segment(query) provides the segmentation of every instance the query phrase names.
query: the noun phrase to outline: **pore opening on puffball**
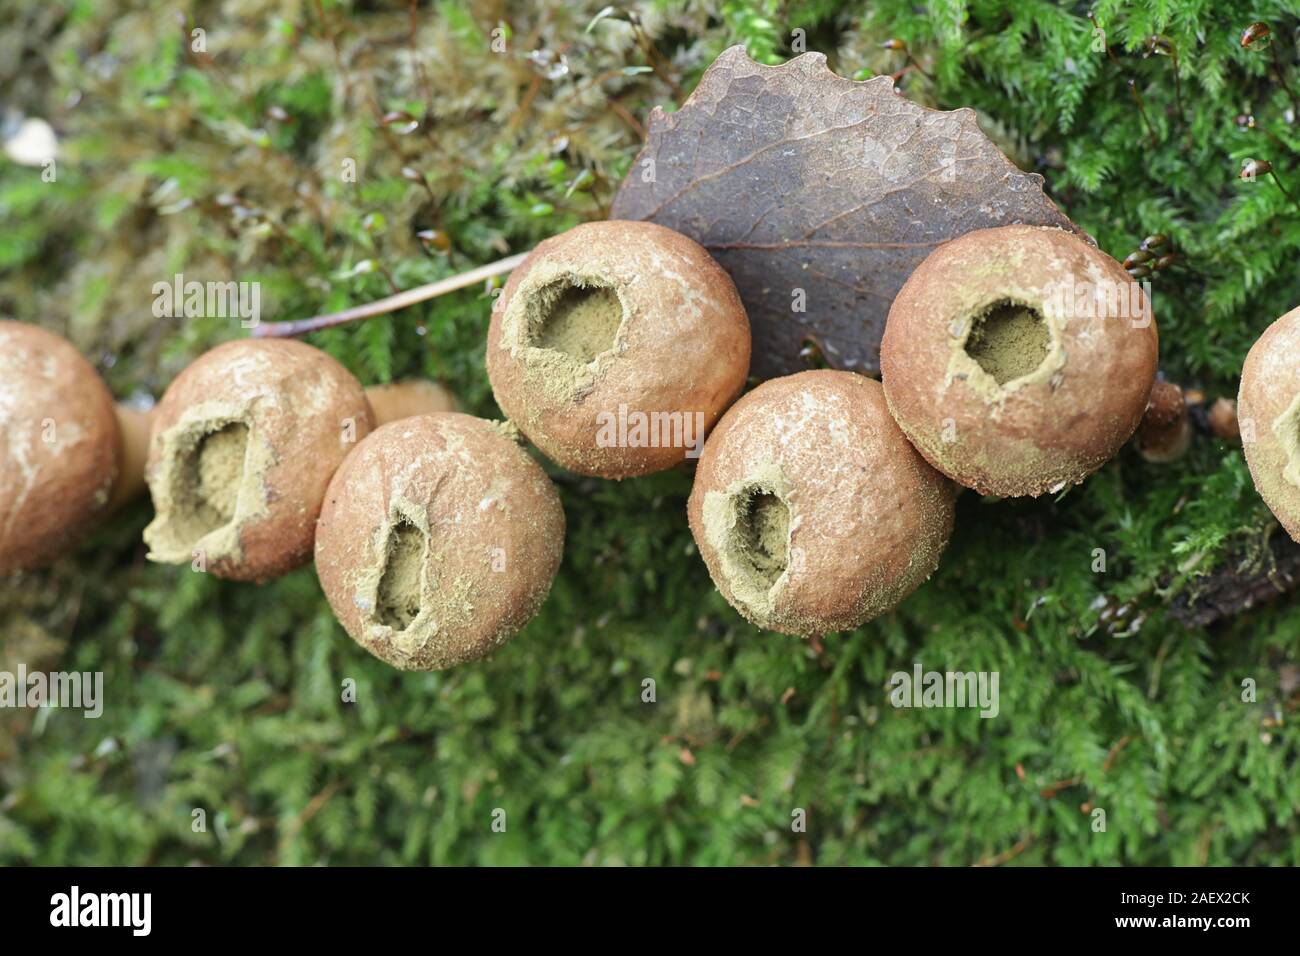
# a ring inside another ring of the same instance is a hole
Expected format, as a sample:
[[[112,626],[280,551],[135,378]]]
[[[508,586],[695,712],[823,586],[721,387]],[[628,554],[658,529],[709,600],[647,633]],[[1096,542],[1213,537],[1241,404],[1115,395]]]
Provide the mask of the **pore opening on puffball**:
[[[539,348],[552,350],[570,357],[584,365],[614,347],[615,339],[624,316],[623,306],[616,291],[609,286],[585,284],[570,280],[561,280],[542,289],[537,293],[537,319],[532,323],[531,344]]]
[[[1287,408],[1271,425],[1272,434],[1284,459],[1282,463],[1282,477],[1293,486],[1300,487],[1300,394],[1296,394],[1291,400]]]
[[[787,505],[776,494],[760,489],[754,489],[739,499],[735,531],[737,550],[764,589],[769,589],[786,570],[789,562],[788,550],[790,515]]]
[[[1000,385],[1031,374],[1041,367],[1047,358],[1051,342],[1051,333],[1043,316],[1037,309],[1009,300],[1001,300],[984,309],[973,321],[965,346],[966,354]]]
[[[176,497],[176,512],[173,517],[177,537],[185,539],[183,544],[187,547],[234,520],[243,480],[250,432],[247,423],[235,421],[221,424],[204,434],[183,453],[176,472],[180,483],[180,492]]]
[[[425,533],[409,520],[404,518],[390,530],[384,568],[378,587],[377,618],[379,623],[400,631],[408,627],[422,609],[422,579],[428,543]]]

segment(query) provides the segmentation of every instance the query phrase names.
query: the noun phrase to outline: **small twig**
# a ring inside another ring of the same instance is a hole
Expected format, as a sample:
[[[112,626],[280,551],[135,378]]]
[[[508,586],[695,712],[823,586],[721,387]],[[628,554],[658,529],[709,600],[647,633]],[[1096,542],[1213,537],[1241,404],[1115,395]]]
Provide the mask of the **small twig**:
[[[390,271],[377,259],[374,260],[376,266],[387,281],[391,289],[394,294],[400,294],[401,290]]]
[[[1271,175],[1281,191],[1292,204],[1296,206],[1297,210],[1300,211],[1300,206],[1290,192],[1283,184],[1281,180],[1278,176],[1275,170],[1270,169],[1269,174]]]
[[[1137,83],[1135,79],[1129,77],[1127,84],[1131,92],[1141,118],[1148,131],[1153,146],[1158,145],[1158,142],[1155,130],[1146,114],[1143,99],[1137,87]]]
[[[416,69],[418,79],[424,95],[426,111],[426,117],[432,115],[434,110],[434,103],[433,96],[427,73],[419,57],[418,40],[418,27],[417,0],[410,0],[409,7],[409,44],[411,57]],[[428,130],[422,121],[421,125],[427,136]]]
[[[531,80],[527,89],[510,120],[509,125],[511,131],[517,130],[530,110],[533,102],[541,89],[543,78],[539,75],[534,75]]]
[[[1179,60],[1176,45],[1167,37],[1155,33],[1147,38],[1145,56],[1158,55],[1171,57],[1174,76],[1177,112],[1180,123],[1187,124],[1181,97],[1181,85],[1179,75]]]
[[[279,852],[283,853],[298,834],[306,823],[310,821],[332,797],[339,787],[339,781],[331,783],[311,798],[302,812],[289,824],[281,836]]]
[[[1087,17],[1092,24],[1095,31],[1099,31],[1101,33],[1103,45],[1106,53],[1110,60],[1119,68],[1120,63],[1109,43],[1106,39],[1105,32],[1100,26],[1093,11],[1089,10]]]
[[[646,130],[630,111],[614,97],[610,96],[606,98],[611,110],[631,128],[638,136],[643,143],[646,138]]]
[[[344,95],[345,101],[350,99],[352,86],[351,77],[344,64],[342,53],[337,36],[326,15],[322,0],[315,0],[315,6],[318,18],[323,29],[331,45],[336,65],[344,81]]]
[[[768,718],[765,717],[760,719],[755,727],[743,729],[735,734],[729,741],[724,748],[727,753],[733,752],[746,737],[751,733],[761,729],[769,723]]]
[[[1267,137],[1285,153],[1294,156],[1295,150],[1274,133],[1268,129],[1258,124],[1254,116],[1250,114],[1242,114],[1237,119],[1237,125],[1248,131],[1258,131]]]
[[[1057,781],[1048,785],[1040,791],[1040,796],[1046,799],[1052,799],[1060,792],[1064,790],[1080,784],[1084,779],[1080,776],[1076,776],[1068,779]]]
[[[1147,693],[1148,698],[1154,700],[1158,692],[1163,665],[1168,654],[1173,637],[1172,633],[1165,637],[1160,646],[1153,663]]]
[[[431,283],[427,284],[369,303],[338,312],[297,320],[258,324],[252,331],[251,336],[261,338],[281,338],[298,336],[343,324],[385,314],[465,288],[495,276],[510,272],[523,262],[529,253],[522,253]]]
[[[1015,858],[1025,851],[1034,841],[1034,837],[1030,836],[1022,839],[1007,850],[992,857],[986,857],[973,864],[974,867],[983,867],[998,866]]]
[[[1119,754],[1131,741],[1132,737],[1126,735],[1110,748],[1103,762],[1102,769],[1103,774],[1109,772],[1115,760]]]
[[[890,75],[891,82],[896,86],[903,77],[909,73],[919,69],[917,65],[912,63],[908,63],[898,71]]]
[[[1172,62],[1175,82],[1176,102],[1179,117],[1181,122],[1186,126],[1186,116],[1184,111],[1181,93],[1181,84],[1179,72],[1179,60],[1176,48],[1172,51]]]
[[[907,55],[908,60],[915,69],[928,79],[933,81],[933,78],[930,73],[923,68],[909,48]]]
[[[1285,79],[1282,67],[1277,51],[1277,46],[1275,42],[1270,42],[1269,47],[1275,75],[1279,84],[1291,99],[1293,110],[1300,113],[1300,102]]]
[[[632,11],[627,11],[628,20],[632,26],[638,42],[646,56],[649,65],[656,76],[671,88],[674,102],[681,103],[683,96],[683,91],[679,83],[668,72],[661,62],[655,43],[645,30],[638,15]]]

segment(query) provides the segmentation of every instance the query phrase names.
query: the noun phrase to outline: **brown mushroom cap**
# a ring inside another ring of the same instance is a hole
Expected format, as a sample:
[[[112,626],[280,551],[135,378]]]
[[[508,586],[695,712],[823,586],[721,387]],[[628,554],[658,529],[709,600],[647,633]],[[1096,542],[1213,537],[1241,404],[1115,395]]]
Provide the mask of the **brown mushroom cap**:
[[[526,436],[551,459],[572,471],[598,477],[625,478],[666,469],[684,461],[689,445],[697,454],[704,435],[743,388],[751,356],[749,322],[732,280],[696,242],[670,229],[647,222],[606,221],[586,223],[541,243],[511,276],[493,313],[488,336],[487,366],[497,403]]]
[[[368,387],[365,393],[374,415],[376,427],[406,417],[431,413],[457,410],[457,398],[445,387],[435,382],[421,379],[414,379]]]
[[[1287,313],[1273,323],[1252,347],[1244,364],[1237,406],[1239,425],[1246,459],[1258,493],[1294,540],[1300,541],[1300,307]]]
[[[40,566],[54,559],[78,537],[87,534],[105,509],[119,471],[122,453],[112,396],[92,366],[64,338],[38,327],[11,321],[0,321],[0,497],[0,576]]]
[[[1211,430],[1216,437],[1229,442],[1240,443],[1241,439],[1241,434],[1238,416],[1238,405],[1235,399],[1219,397],[1211,406],[1207,413],[1207,420]]]
[[[316,569],[326,597],[345,630],[370,653],[402,670],[436,670],[479,659],[502,645],[532,618],[547,596],[562,557],[565,523],[557,491],[541,467],[492,423],[463,414],[447,412],[402,419],[376,429],[342,465],[330,485],[316,537]]]
[[[800,636],[814,636],[854,628],[895,606],[933,573],[951,532],[956,488],[919,456],[890,417],[880,383],[853,373],[816,369],[768,381],[745,396],[728,411],[706,443],[689,500],[688,514],[695,541],[718,589],[738,611],[757,626]]]
[[[1152,388],[1147,407],[1134,437],[1135,444],[1143,458],[1153,463],[1170,463],[1183,457],[1190,447],[1191,431],[1190,418],[1183,389],[1175,383],[1164,381],[1157,381]]]
[[[372,412],[358,380],[323,351],[293,340],[253,339],[232,341],[211,350],[186,368],[167,390],[155,413],[146,473],[157,516],[143,533],[153,561],[190,564],[199,551],[209,573],[234,580],[265,580],[307,563],[311,556],[315,525],[329,480],[344,458],[373,428]]]
[[[1080,482],[1116,454],[1134,432],[1146,407],[1157,369],[1158,335],[1145,295],[1120,264],[1072,234],[1054,228],[1015,225],[971,232],[943,245],[925,259],[901,289],[890,310],[881,352],[882,377],[890,408],[903,431],[929,462],[953,479],[986,495],[1036,496]]]

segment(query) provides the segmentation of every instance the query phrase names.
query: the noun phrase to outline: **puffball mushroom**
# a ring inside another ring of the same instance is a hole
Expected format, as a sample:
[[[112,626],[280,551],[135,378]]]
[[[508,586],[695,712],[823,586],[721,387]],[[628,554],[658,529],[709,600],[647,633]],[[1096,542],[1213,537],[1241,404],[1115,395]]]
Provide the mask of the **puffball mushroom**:
[[[1136,432],[1134,440],[1140,454],[1149,462],[1161,464],[1177,461],[1186,454],[1190,446],[1191,433],[1190,418],[1184,393],[1181,387],[1171,382],[1157,381],[1153,386],[1146,410]]]
[[[87,534],[109,507],[126,457],[139,454],[127,445],[111,394],[91,365],[63,338],[37,326],[0,320],[0,439],[4,446],[0,464],[0,576],[38,567],[54,559],[80,536]],[[135,424],[135,416],[123,410],[124,423]]]
[[[416,379],[365,388],[365,392],[377,425],[416,415],[458,410],[455,396],[444,387],[434,382]]]
[[[1246,460],[1258,493],[1294,540],[1300,541],[1300,307],[1287,313],[1273,323],[1251,348],[1244,365],[1237,405],[1238,417]]]
[[[151,560],[168,563],[202,562],[203,569],[221,578],[262,581],[294,569],[310,560],[316,522],[329,480],[344,458],[374,427],[373,415],[361,385],[342,365],[320,350],[294,340],[251,339],[228,342],[211,350],[187,367],[168,388],[157,409],[146,470],[157,516],[144,532]]]
[[[743,388],[750,360],[750,331],[746,313],[731,278],[696,242],[672,230],[649,222],[607,221],[584,224],[542,242],[512,274],[492,315],[487,344],[487,367],[495,397],[502,410],[543,453],[566,469],[589,476],[626,479],[679,465]]]
[[[1135,430],[1147,406],[1157,368],[1158,336],[1147,299],[1120,264],[1078,237],[1056,228],[1015,225],[974,231],[940,246],[911,275],[892,304],[881,348],[882,379],[891,411],[902,430],[931,464],[961,484],[987,495],[1037,496],[1079,483],[1114,456]]]
[[[880,383],[847,371],[814,370],[768,381],[745,396],[727,412],[705,444],[688,504],[689,527],[717,588],[742,615],[760,627],[805,637],[854,628],[895,606],[933,573],[952,529],[956,487],[923,460],[890,417]]]
[[[565,522],[557,491],[539,465],[492,423],[456,412],[405,418],[374,430],[343,463],[329,486],[316,537],[316,569],[325,594],[343,628],[371,654],[402,670],[436,670],[479,659],[502,645],[532,618],[546,598],[562,557]]]
[[[1219,397],[1211,406],[1207,413],[1207,422],[1212,432],[1216,437],[1228,442],[1241,443],[1241,434],[1238,416],[1238,405],[1236,400],[1228,398]]]

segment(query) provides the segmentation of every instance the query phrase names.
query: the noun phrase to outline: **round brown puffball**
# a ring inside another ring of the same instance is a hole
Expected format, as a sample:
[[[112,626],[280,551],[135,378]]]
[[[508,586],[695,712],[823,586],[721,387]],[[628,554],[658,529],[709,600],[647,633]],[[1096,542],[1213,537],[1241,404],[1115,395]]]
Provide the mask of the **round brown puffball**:
[[[732,280],[699,244],[673,230],[648,222],[605,221],[583,224],[541,243],[511,276],[492,315],[487,344],[487,368],[497,402],[509,418],[549,458],[573,472],[607,478],[627,478],[667,469],[698,453],[706,432],[742,390],[748,372],[751,343],[748,319]]]
[[[1253,345],[1245,361],[1237,404],[1237,420],[1247,462],[1258,493],[1294,540],[1300,541],[1300,307],[1278,318]]]
[[[718,590],[743,616],[760,627],[800,636],[812,636],[854,628],[895,606],[933,573],[951,532],[956,488],[919,456],[890,417],[880,383],[853,373],[818,369],[768,381],[735,403],[711,435],[700,460],[688,506],[689,526]]]
[[[402,419],[376,429],[342,465],[330,485],[316,537],[316,569],[326,597],[345,630],[371,654],[402,670],[439,670],[481,658],[505,643],[533,617],[547,596],[562,557],[565,521],[557,491],[541,467],[495,424],[465,414],[446,412]]]
[[[119,471],[122,452],[112,397],[93,367],[64,338],[38,327],[11,321],[0,321],[0,508],[0,577],[46,564],[93,527],[108,502]]]
[[[1207,413],[1207,421],[1211,430],[1216,437],[1229,442],[1241,442],[1241,436],[1237,400],[1219,397],[1211,406]]]
[[[1189,451],[1191,436],[1190,418],[1185,393],[1181,387],[1168,381],[1156,381],[1152,389],[1147,408],[1134,436],[1134,442],[1139,452],[1147,461],[1158,464],[1170,463],[1180,459]]]
[[[903,431],[930,463],[956,481],[981,493],[1002,496],[1036,496],[1077,484],[1115,455],[1135,430],[1144,413],[1157,371],[1158,335],[1147,298],[1120,264],[1073,234],[1049,227],[1008,226],[974,231],[938,247],[911,275],[892,304],[881,348],[881,373],[890,408]]]
[[[187,367],[168,388],[155,413],[146,472],[156,516],[144,533],[151,561],[191,564],[225,579],[266,580],[305,564],[311,557],[316,522],[329,480],[343,459],[373,428],[373,415],[359,381],[323,351],[293,340],[234,340],[211,350]]]

